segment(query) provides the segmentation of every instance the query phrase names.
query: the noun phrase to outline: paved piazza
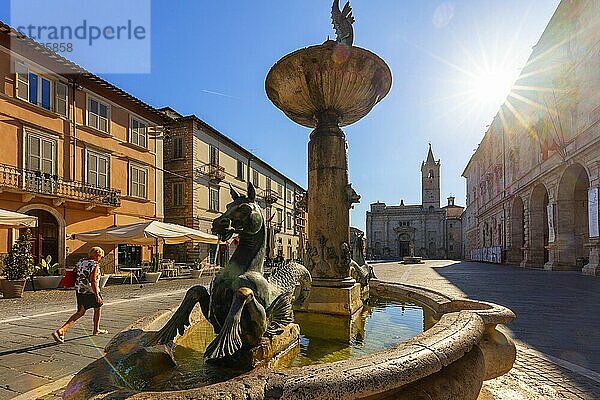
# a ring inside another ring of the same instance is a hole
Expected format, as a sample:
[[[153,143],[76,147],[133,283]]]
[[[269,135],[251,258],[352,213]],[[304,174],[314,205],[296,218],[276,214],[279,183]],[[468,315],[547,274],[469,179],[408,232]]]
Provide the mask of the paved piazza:
[[[517,315],[517,319],[509,327],[518,345],[517,361],[512,371],[501,377],[485,383],[479,400],[600,399],[600,326],[596,312],[600,307],[600,280],[570,272],[552,272],[481,263],[445,261],[430,261],[419,265],[402,265],[396,262],[374,264],[379,280],[400,282],[424,286],[458,296],[487,300],[510,307]],[[74,308],[74,294],[69,291],[52,291],[26,292],[23,299],[8,300],[0,299],[0,329],[3,339],[0,344],[0,399],[10,399],[28,392],[30,398],[40,397],[46,399],[60,398],[61,389],[74,373],[101,355],[102,350],[113,334],[139,323],[150,316],[178,305],[186,289],[198,281],[188,279],[163,280],[154,285],[109,285],[104,292],[106,302],[102,325],[111,331],[108,336],[90,337],[91,313],[87,315],[69,331],[65,345],[56,346],[49,334],[68,317]]]
[[[68,383],[72,375],[102,355],[104,347],[116,333],[139,324],[146,318],[179,305],[187,289],[199,281],[190,279],[161,280],[158,284],[148,285],[127,284],[107,286],[103,292],[105,302],[101,323],[102,328],[109,330],[109,335],[90,336],[92,327],[92,314],[91,310],[68,331],[65,344],[57,345],[50,335],[58,327],[75,311],[75,295],[73,291],[61,290],[25,292],[22,299],[0,299],[0,330],[2,337],[0,341],[0,399],[10,399],[27,392],[31,395],[23,398],[35,399],[37,396],[49,393],[60,393],[60,389]],[[30,392],[37,388],[38,392]]]
[[[600,318],[597,313],[600,308],[600,279],[582,275],[578,272],[555,272],[484,263],[448,261],[444,260],[412,265],[403,265],[396,262],[375,264],[377,279],[424,286],[453,295],[494,302],[511,308],[518,318],[508,327],[518,345],[517,361],[512,371],[504,376],[485,383],[480,399],[600,399]]]

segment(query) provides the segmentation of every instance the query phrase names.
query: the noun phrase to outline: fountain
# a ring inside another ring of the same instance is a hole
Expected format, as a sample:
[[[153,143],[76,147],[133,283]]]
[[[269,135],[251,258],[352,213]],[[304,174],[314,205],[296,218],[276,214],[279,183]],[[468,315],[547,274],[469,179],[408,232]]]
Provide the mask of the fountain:
[[[269,278],[264,277],[265,221],[255,200],[255,189],[250,183],[244,196],[231,189],[232,200],[225,213],[213,221],[213,230],[223,241],[238,233],[240,240],[235,253],[207,290],[203,285],[190,288],[179,308],[161,316],[142,329],[126,331],[114,338],[105,350],[107,354],[78,373],[65,390],[65,399],[109,398],[160,399],[453,399],[476,400],[484,380],[498,377],[511,369],[516,357],[515,344],[500,326],[516,318],[510,309],[490,303],[454,298],[420,287],[376,281],[357,244],[351,253],[349,242],[349,209],[360,198],[348,182],[346,134],[340,128],[362,119],[391,89],[391,72],[383,60],[370,51],[353,46],[352,11],[348,2],[341,11],[338,0],[333,0],[332,19],[338,38],[290,53],[272,67],[266,79],[266,91],[270,100],[296,123],[313,129],[309,140],[308,236],[306,267],[292,262],[273,272]],[[407,304],[423,311],[420,326],[409,334],[399,333]],[[372,313],[387,322],[379,328],[364,328]],[[397,304],[373,313],[372,304]],[[355,347],[366,343],[370,350],[353,354]],[[393,311],[399,303],[401,312]],[[382,336],[376,341],[370,335]]]
[[[361,286],[351,277],[349,243],[349,208],[360,198],[352,188],[348,181],[347,143],[344,132],[339,128],[360,120],[380,101],[386,96],[391,87],[392,77],[390,69],[382,59],[370,51],[353,46],[353,21],[352,11],[348,3],[340,12],[339,0],[335,0],[332,9],[332,21],[337,34],[337,41],[329,40],[322,44],[298,50],[285,56],[272,67],[266,79],[266,91],[268,98],[293,121],[305,127],[313,128],[308,146],[308,225],[307,266],[313,276],[313,286],[308,304],[300,310],[327,314],[351,316],[362,306]]]

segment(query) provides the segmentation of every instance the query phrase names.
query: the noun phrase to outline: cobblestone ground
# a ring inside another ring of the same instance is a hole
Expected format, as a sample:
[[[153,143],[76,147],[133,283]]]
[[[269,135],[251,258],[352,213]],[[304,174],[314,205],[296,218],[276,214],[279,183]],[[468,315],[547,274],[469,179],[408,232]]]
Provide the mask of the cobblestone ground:
[[[508,327],[517,343],[517,359],[514,367],[508,374],[485,383],[479,400],[579,399],[600,400],[600,342],[599,338],[600,320],[598,313],[600,306],[600,279],[575,273],[554,272],[521,269],[516,267],[478,263],[443,261],[429,261],[418,265],[402,265],[396,262],[374,264],[375,272],[380,280],[424,286],[456,296],[491,301],[511,308],[518,316]]]
[[[92,314],[91,310],[67,332],[65,344],[57,345],[50,335],[57,328],[75,311],[75,293],[71,290],[55,290],[31,292],[27,291],[21,299],[0,299],[0,399],[9,399],[17,397],[27,392],[34,398],[39,397],[32,390],[42,388],[40,394],[57,391],[68,383],[72,375],[102,355],[103,348],[109,342],[113,335],[162,310],[167,310],[177,306],[183,298],[185,291],[195,283],[207,283],[208,279],[195,280],[189,279],[160,280],[157,284],[128,284],[108,286],[103,290],[104,304],[101,326],[109,331],[108,335],[90,336],[92,328]]]

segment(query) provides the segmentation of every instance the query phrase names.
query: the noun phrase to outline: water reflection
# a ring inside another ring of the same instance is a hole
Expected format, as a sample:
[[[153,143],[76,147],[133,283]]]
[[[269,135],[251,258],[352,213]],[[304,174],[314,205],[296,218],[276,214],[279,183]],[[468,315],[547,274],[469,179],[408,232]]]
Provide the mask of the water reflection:
[[[411,338],[423,332],[425,320],[423,308],[412,303],[386,299],[377,297],[371,297],[360,312],[355,315],[353,319],[334,316],[327,316],[308,313],[296,314],[296,318],[301,327],[300,353],[294,360],[291,366],[301,366],[339,361],[379,351]]]
[[[301,327],[300,352],[293,360],[289,366],[301,366],[339,361],[372,353],[392,346],[420,334],[424,328],[424,323],[433,323],[431,313],[412,303],[376,297],[371,297],[362,309],[352,317],[329,316],[321,314],[303,313],[296,313],[295,318]],[[161,391],[166,390],[181,390],[199,387],[227,380],[239,375],[245,371],[205,363],[203,356],[205,349],[215,336],[212,327],[205,319],[190,328],[184,337],[179,339],[174,349],[174,356],[178,364],[175,369],[168,371],[155,378],[145,386],[145,390]]]

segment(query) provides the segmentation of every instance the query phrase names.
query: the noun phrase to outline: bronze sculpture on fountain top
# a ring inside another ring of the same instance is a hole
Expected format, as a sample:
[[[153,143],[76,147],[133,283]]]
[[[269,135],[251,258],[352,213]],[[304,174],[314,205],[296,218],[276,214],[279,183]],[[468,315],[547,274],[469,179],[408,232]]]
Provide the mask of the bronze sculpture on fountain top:
[[[384,61],[374,53],[353,45],[354,38],[352,10],[348,2],[341,11],[338,0],[334,0],[332,10],[332,22],[337,35],[337,41],[328,40],[322,44],[300,49],[285,56],[272,67],[266,79],[266,92],[269,99],[293,121],[305,127],[314,128],[310,135],[308,164],[308,225],[307,266],[313,278],[313,288],[307,310],[332,314],[351,315],[361,307],[360,287],[351,276],[351,258],[349,254],[349,208],[359,198],[348,183],[347,144],[344,132],[339,128],[360,120],[390,91],[392,80],[391,71]]]

